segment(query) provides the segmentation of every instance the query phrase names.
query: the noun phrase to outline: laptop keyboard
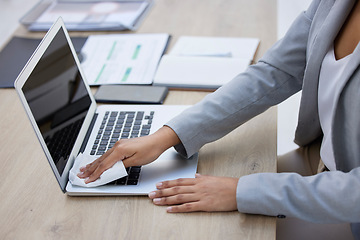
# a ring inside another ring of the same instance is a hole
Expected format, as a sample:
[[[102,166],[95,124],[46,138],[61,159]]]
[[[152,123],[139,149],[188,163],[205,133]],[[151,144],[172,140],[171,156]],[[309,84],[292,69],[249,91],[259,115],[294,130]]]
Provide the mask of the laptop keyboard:
[[[134,166],[132,167],[126,168],[126,170],[128,174],[128,176],[121,178],[112,182],[108,183],[108,185],[137,185],[140,175],[141,170],[141,166]]]
[[[152,111],[147,114],[143,111],[107,111],[105,114],[95,140],[90,154],[99,156],[104,154],[108,150],[112,148],[118,140],[123,139],[133,138],[145,136],[149,135],[151,126],[153,119],[154,115],[154,111]],[[127,168],[128,176],[117,180],[108,184],[125,185],[137,185],[140,175],[141,170],[141,166],[132,166],[134,167]]]

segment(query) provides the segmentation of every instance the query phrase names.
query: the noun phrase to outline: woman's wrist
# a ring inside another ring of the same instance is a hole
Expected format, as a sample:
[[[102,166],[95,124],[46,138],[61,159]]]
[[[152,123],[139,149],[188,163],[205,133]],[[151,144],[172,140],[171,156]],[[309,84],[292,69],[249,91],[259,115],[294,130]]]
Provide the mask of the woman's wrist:
[[[153,137],[155,137],[157,142],[158,146],[160,146],[162,151],[164,151],[180,143],[181,142],[179,138],[175,132],[169,127],[167,126],[163,126],[153,134]]]

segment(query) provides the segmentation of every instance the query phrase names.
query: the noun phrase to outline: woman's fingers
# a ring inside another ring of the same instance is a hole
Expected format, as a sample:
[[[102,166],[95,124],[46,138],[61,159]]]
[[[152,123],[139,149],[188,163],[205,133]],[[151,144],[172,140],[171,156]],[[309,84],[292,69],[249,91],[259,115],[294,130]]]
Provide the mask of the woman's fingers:
[[[189,202],[184,204],[172,206],[168,207],[166,211],[169,213],[184,213],[191,212],[204,211],[206,210],[202,209],[202,204],[199,202]]]
[[[112,147],[111,149],[107,151],[107,152],[97,159],[91,163],[86,165],[86,166],[81,167],[80,170],[81,173],[78,174],[78,177],[82,178],[86,178],[90,176],[97,168],[100,163],[113,152],[114,149]]]
[[[196,195],[192,194],[178,194],[176,195],[175,195],[167,197],[163,197],[155,198],[153,199],[153,203],[157,205],[176,205],[191,202],[195,202],[199,201],[199,199]]]
[[[194,186],[188,185],[190,186],[176,186],[169,188],[164,189],[155,191],[149,193],[149,197],[152,199],[159,198],[168,197],[176,195],[184,194],[188,194],[193,193],[196,191],[193,187]]]
[[[166,210],[173,213],[178,212],[209,211],[231,211],[237,209],[236,196],[237,178],[217,177],[196,175],[196,178],[182,179],[160,182],[157,186],[158,190],[149,193],[149,197],[153,199],[153,203],[157,205],[166,205],[171,206]]]
[[[161,182],[156,184],[157,189],[164,189],[173,187],[178,186],[185,186],[194,185],[195,183],[195,179],[191,178],[180,178],[180,179],[165,181]]]
[[[153,204],[161,206],[167,205],[172,206],[167,208],[167,212],[175,213],[178,212],[188,212],[201,211],[202,204],[198,204],[201,199],[200,196],[193,187],[193,179],[179,179],[177,180],[164,182],[165,186],[174,186],[172,188],[166,188],[149,193],[149,197],[153,199]],[[181,186],[175,185],[177,186],[172,185],[177,184],[177,183],[186,184]]]

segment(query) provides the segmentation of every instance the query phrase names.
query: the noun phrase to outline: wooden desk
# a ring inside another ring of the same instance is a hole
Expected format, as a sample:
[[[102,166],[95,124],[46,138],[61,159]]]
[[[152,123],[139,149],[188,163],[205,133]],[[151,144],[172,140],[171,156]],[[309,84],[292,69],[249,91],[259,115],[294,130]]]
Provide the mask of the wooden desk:
[[[242,214],[237,212],[213,213],[167,214],[164,207],[154,206],[147,197],[69,197],[61,192],[22,107],[13,89],[0,89],[0,131],[0,159],[1,163],[0,174],[0,239],[252,239],[275,239],[275,218]],[[171,47],[180,35],[259,37],[261,41],[258,58],[272,45],[276,37],[276,0],[197,0],[157,0],[156,4],[138,32],[167,32],[173,35]],[[250,121],[220,140],[205,146],[200,152],[198,172],[204,174],[238,177],[257,172],[276,172],[276,109],[273,108]],[[191,91],[171,91],[164,104],[193,104],[201,100],[208,93]],[[20,26],[15,35],[40,37],[44,33],[28,33]],[[72,33],[72,35],[84,35],[85,33]]]

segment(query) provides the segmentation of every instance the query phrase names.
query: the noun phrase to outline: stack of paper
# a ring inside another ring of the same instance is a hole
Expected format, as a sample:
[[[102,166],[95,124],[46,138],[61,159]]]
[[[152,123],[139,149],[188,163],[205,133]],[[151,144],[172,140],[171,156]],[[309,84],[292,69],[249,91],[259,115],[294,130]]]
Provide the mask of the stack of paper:
[[[184,36],[179,39],[173,49],[168,55],[164,55],[161,60],[156,74],[154,80],[154,85],[163,85],[175,88],[215,89],[221,86],[232,79],[237,75],[245,70],[253,60],[259,44],[259,39],[253,38],[231,38],[209,37],[194,37]]]

